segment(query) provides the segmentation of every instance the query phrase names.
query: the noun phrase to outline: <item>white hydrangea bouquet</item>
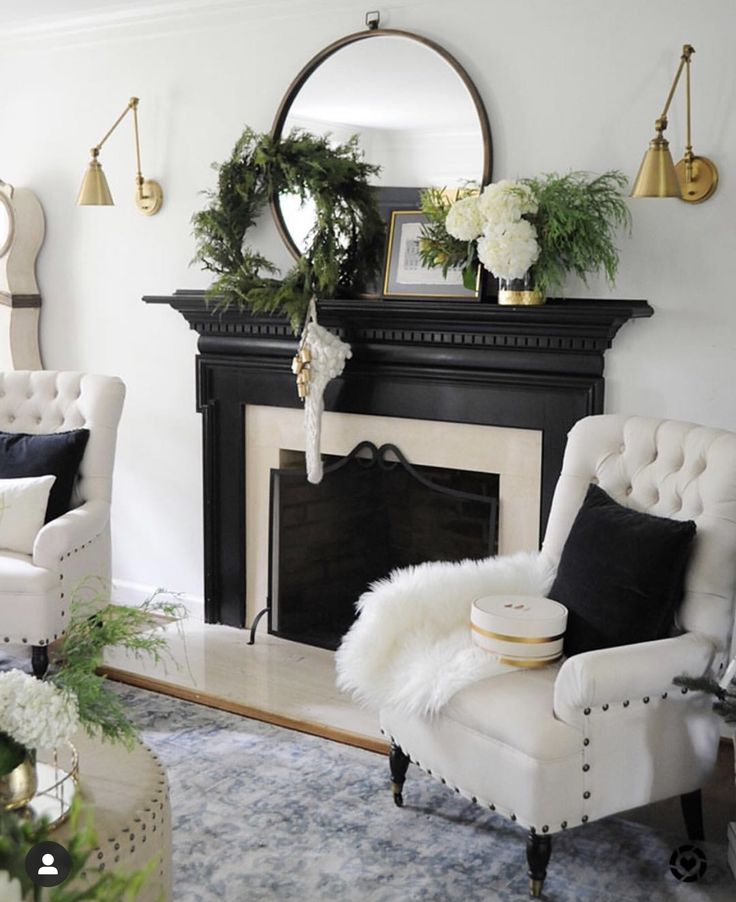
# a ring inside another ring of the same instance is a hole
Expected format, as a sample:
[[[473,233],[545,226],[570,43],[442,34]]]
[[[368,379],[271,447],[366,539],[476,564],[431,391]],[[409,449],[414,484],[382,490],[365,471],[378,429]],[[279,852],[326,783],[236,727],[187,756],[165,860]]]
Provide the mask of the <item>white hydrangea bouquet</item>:
[[[444,274],[452,267],[462,268],[465,287],[474,288],[479,264],[499,280],[501,287],[538,293],[541,300],[548,291],[561,291],[567,274],[571,272],[585,280],[588,274],[603,271],[612,285],[618,267],[618,251],[615,242],[619,228],[630,226],[630,215],[622,193],[627,179],[621,172],[611,171],[595,177],[578,171],[561,176],[554,173],[516,181],[505,180],[490,184],[479,190],[471,187],[460,191],[453,201],[444,190],[430,188],[422,193],[422,210],[427,218],[420,243],[422,263],[428,267],[442,267]]]
[[[52,683],[41,681],[17,668],[0,673],[0,776],[8,774],[39,748],[54,748],[68,741],[80,725],[77,701],[73,693],[59,688]]]

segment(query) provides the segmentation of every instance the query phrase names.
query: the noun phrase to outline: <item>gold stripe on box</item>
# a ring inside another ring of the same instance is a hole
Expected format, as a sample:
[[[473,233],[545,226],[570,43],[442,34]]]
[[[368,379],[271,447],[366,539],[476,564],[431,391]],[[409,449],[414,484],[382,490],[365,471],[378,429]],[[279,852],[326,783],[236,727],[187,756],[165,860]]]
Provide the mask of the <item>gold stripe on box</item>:
[[[505,635],[483,629],[471,622],[471,629],[475,632],[486,637],[506,642],[510,642],[524,644],[542,644],[557,641],[563,638],[565,633],[550,637],[525,637]]]

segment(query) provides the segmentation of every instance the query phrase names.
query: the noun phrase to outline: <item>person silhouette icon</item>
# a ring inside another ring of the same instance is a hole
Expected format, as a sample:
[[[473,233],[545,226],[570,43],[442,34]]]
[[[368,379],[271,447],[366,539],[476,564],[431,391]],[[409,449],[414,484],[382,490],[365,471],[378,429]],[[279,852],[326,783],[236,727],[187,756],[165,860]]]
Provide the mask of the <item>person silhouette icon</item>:
[[[55,887],[64,882],[70,875],[72,868],[71,857],[67,849],[58,843],[46,840],[36,844],[28,850],[25,859],[25,871],[31,881],[38,887]]]
[[[59,873],[58,869],[54,866],[54,855],[47,853],[42,856],[42,862],[43,866],[38,869],[37,873],[39,876],[44,875],[58,875]]]

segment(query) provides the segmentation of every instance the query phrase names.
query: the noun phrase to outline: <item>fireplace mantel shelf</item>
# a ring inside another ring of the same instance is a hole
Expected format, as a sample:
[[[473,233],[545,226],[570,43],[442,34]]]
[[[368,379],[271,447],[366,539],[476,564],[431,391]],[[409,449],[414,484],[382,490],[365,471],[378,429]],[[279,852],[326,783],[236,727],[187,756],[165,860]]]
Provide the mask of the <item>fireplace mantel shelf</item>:
[[[540,524],[543,533],[561,464],[568,430],[579,418],[604,411],[604,355],[622,325],[632,318],[651,317],[654,311],[646,301],[551,299],[542,307],[506,307],[491,303],[357,300],[324,301],[319,304],[319,322],[351,343],[352,355],[341,377],[328,384],[324,409],[341,413],[531,429],[542,433]],[[197,406],[203,417],[204,458],[205,612],[207,621],[242,626],[245,621],[245,412],[248,405],[300,408],[290,364],[297,342],[285,317],[252,314],[234,309],[219,311],[207,305],[204,291],[179,290],[170,296],[145,296],[145,303],[171,305],[199,335],[197,362]]]
[[[602,373],[602,356],[623,324],[633,318],[651,317],[654,311],[645,300],[611,300],[549,299],[545,305],[537,307],[514,307],[464,302],[364,300],[323,300],[319,306],[320,322],[352,344],[356,361],[382,347],[384,358],[388,347],[397,345],[411,349],[414,363],[435,360],[451,345],[457,357],[456,364],[478,363],[479,352],[496,351],[506,352],[502,358],[486,361],[504,369]],[[234,308],[219,312],[206,304],[204,291],[180,290],[169,296],[144,296],[145,303],[167,304],[178,311],[200,336],[200,350],[225,353],[241,350],[254,341],[268,342],[271,351],[285,355],[293,353],[295,338],[286,318],[273,315],[254,315]],[[510,355],[507,352],[544,352],[547,359],[543,364]],[[575,363],[549,360],[549,354],[576,355]],[[463,356],[463,350],[473,351],[472,357]],[[228,340],[226,346],[217,339]]]

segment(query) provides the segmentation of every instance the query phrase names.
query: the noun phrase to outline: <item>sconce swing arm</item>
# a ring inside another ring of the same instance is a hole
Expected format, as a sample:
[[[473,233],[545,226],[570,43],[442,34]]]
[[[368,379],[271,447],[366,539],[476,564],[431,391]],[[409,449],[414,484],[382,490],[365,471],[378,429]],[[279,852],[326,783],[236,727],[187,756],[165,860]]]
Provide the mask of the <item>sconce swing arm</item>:
[[[82,184],[77,202],[81,205],[109,205],[113,203],[105,177],[98,159],[101,148],[131,110],[133,114],[134,134],[136,161],[136,189],[135,200],[140,211],[147,215],[153,215],[158,212],[163,202],[163,190],[158,182],[143,177],[141,166],[138,117],[137,113],[139,98],[131,97],[125,108],[99,142],[91,150],[91,162]]]
[[[664,140],[663,133],[668,125],[667,115],[684,68],[686,71],[686,149],[684,154],[686,182],[692,182],[693,156],[691,137],[691,83],[690,74],[691,56],[695,52],[692,45],[684,44],[680,62],[660,117],[655,122],[655,128],[657,135],[655,139]]]

